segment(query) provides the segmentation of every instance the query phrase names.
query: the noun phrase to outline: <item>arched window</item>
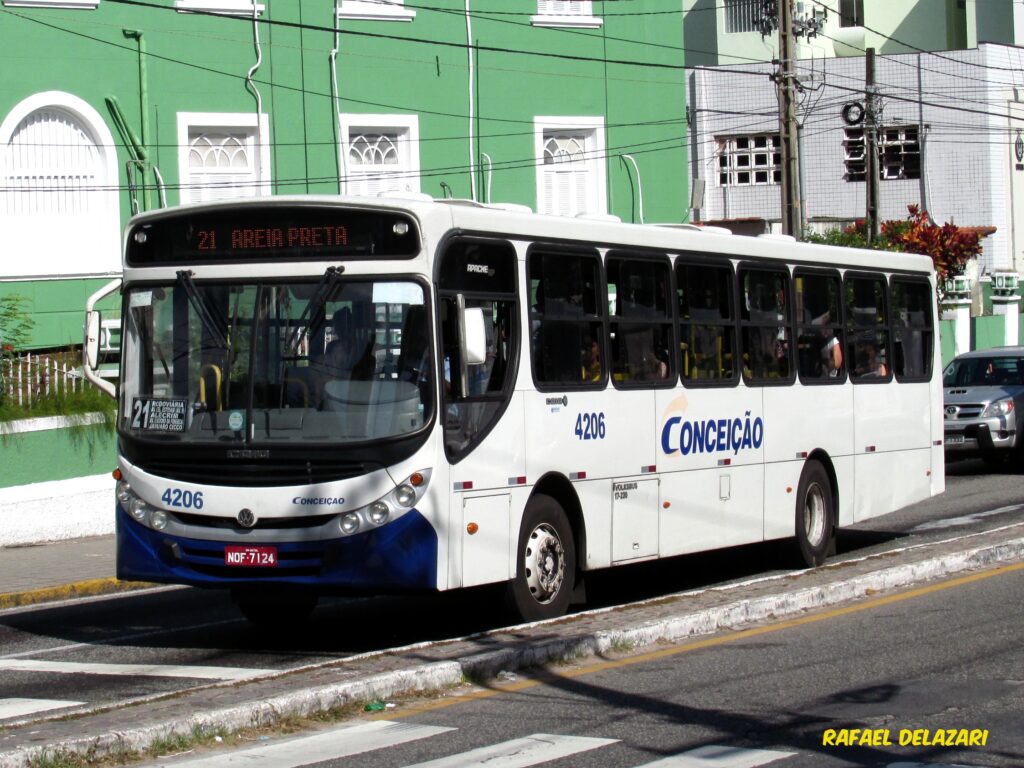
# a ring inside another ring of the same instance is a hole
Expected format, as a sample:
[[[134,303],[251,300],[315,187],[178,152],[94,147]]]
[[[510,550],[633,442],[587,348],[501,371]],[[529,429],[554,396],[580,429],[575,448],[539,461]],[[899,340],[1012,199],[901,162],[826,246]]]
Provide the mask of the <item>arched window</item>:
[[[34,95],[18,104],[0,125],[0,220],[15,258],[7,259],[0,271],[6,276],[95,275],[117,272],[119,263],[118,177],[113,138],[99,114],[83,100],[64,92],[47,92]]]

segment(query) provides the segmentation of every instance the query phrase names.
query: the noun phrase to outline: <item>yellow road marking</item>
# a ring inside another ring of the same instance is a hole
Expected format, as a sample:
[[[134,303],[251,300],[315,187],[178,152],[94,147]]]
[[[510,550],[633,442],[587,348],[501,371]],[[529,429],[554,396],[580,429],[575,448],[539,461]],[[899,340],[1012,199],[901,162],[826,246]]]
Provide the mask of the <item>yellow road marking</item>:
[[[854,604],[798,617],[767,625],[715,636],[619,659],[589,663],[584,667],[566,670],[557,674],[547,671],[541,671],[531,678],[489,689],[476,691],[448,699],[427,702],[405,709],[371,716],[367,719],[393,719],[411,716],[506,693],[522,691],[556,679],[569,679],[666,658],[685,653],[844,616],[920,597],[1017,571],[1024,570],[1024,563],[1016,563],[885,596]]]
[[[113,577],[108,577],[71,583],[22,592],[0,593],[0,610],[74,598],[101,595],[152,587],[149,583],[121,581]]]

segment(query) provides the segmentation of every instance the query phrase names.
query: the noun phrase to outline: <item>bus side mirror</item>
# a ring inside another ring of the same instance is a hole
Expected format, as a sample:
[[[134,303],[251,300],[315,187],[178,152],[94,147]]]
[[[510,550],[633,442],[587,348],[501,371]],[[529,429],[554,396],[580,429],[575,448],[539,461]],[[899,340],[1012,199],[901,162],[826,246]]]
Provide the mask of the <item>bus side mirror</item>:
[[[465,308],[464,313],[463,359],[470,365],[477,365],[486,362],[487,347],[484,316],[482,308]]]
[[[99,310],[94,309],[96,302],[118,289],[121,285],[121,279],[115,279],[90,296],[86,303],[86,317],[84,329],[82,368],[85,378],[110,397],[116,398],[116,389],[112,383],[101,378],[96,371],[99,359],[101,336],[101,314]]]
[[[464,295],[459,293],[456,297],[456,317],[458,336],[458,363],[457,371],[452,371],[453,375],[457,373],[457,377],[452,383],[454,392],[459,397],[469,396],[469,365],[478,365],[486,362],[486,335],[483,308],[466,308]]]
[[[87,367],[94,370],[98,365],[99,360],[100,346],[101,313],[97,310],[93,310],[86,313],[86,318],[83,345],[83,352],[84,362]]]

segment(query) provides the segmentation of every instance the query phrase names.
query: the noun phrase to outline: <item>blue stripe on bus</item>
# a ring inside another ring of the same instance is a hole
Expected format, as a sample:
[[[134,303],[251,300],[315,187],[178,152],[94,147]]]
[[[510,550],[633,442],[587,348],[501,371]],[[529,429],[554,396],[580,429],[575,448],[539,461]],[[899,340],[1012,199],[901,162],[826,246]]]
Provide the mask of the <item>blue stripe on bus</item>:
[[[279,565],[272,568],[246,568],[224,565],[225,545],[243,545],[247,542],[208,541],[173,536],[147,528],[130,517],[121,506],[117,504],[117,577],[124,580],[182,584],[211,588],[228,588],[263,584],[302,587],[324,594],[353,592],[366,593],[435,589],[437,568],[437,534],[427,520],[415,509],[386,525],[360,534],[328,540],[284,543],[262,542],[258,544],[277,547]]]

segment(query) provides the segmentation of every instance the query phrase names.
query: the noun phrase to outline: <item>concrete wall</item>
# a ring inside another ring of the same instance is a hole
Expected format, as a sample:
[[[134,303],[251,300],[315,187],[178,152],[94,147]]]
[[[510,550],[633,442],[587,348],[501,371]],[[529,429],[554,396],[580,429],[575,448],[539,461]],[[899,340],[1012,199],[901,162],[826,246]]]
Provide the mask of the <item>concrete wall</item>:
[[[73,419],[53,417],[0,424],[0,547],[112,533],[114,528],[114,482],[110,473],[116,466],[116,437],[112,430],[92,417]]]

